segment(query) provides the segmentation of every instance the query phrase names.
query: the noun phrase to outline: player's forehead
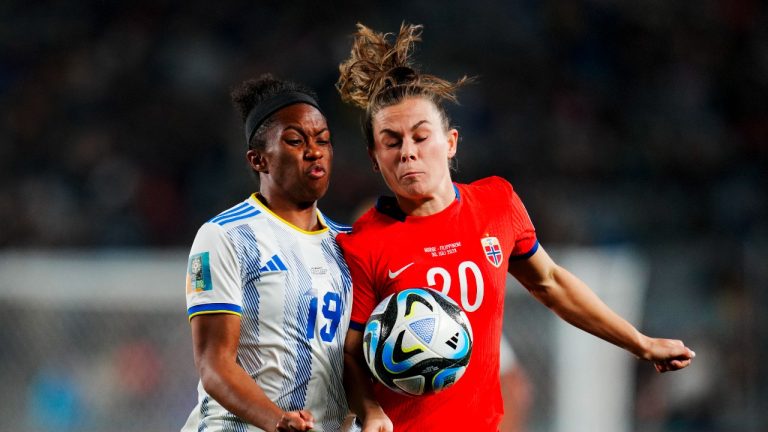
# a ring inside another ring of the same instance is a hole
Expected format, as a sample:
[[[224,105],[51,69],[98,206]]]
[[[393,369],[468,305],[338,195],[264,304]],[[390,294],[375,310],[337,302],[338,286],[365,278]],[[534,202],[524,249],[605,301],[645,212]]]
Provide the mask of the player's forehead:
[[[441,122],[441,116],[435,104],[430,100],[423,97],[409,97],[398,103],[380,109],[373,117],[374,132],[385,130],[395,130],[400,132],[404,132],[420,126],[439,125]]]
[[[274,114],[275,123],[283,130],[289,127],[303,131],[310,135],[315,135],[318,133],[328,131],[328,126],[325,116],[315,107],[311,105],[303,103],[296,103],[283,108]]]

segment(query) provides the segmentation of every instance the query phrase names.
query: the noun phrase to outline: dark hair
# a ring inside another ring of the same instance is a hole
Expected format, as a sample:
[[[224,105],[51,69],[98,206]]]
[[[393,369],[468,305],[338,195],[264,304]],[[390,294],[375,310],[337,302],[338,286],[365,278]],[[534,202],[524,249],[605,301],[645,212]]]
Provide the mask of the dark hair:
[[[433,75],[421,73],[414,68],[411,59],[414,44],[421,40],[422,25],[401,24],[400,30],[394,41],[390,43],[391,33],[378,33],[358,22],[350,57],[339,65],[340,75],[336,86],[343,101],[357,106],[365,110],[364,131],[369,149],[373,146],[373,135],[372,118],[382,108],[396,104],[410,97],[422,97],[433,102],[440,114],[446,131],[450,126],[450,120],[443,105],[443,101],[457,102],[456,90],[472,79],[465,76],[453,83]]]
[[[270,74],[265,74],[255,79],[250,79],[243,82],[232,90],[230,95],[233,103],[240,114],[244,123],[252,109],[264,101],[273,98],[278,95],[292,93],[302,93],[317,101],[317,96],[315,92],[308,87],[302,84],[286,80],[277,79]],[[263,122],[254,133],[248,144],[249,149],[263,150],[266,146],[266,141],[265,134],[273,122],[273,116],[271,116]]]

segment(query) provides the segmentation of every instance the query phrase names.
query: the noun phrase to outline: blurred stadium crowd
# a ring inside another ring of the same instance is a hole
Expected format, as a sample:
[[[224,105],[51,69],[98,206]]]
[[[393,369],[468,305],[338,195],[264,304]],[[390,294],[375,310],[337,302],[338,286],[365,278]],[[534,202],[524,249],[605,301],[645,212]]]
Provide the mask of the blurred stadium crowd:
[[[457,180],[468,181],[487,174],[505,175],[520,191],[544,240],[582,244],[655,241],[706,237],[729,241],[768,233],[766,162],[768,155],[768,19],[761,2],[746,0],[696,2],[500,2],[481,7],[468,3],[451,8],[436,2],[357,6],[354,12],[341,5],[308,2],[300,7],[281,7],[279,2],[147,2],[5,3],[0,34],[0,167],[0,245],[14,247],[47,246],[152,246],[187,245],[202,221],[254,190],[243,161],[241,125],[228,100],[228,90],[241,80],[267,71],[311,84],[320,94],[336,138],[336,183],[322,205],[331,215],[347,223],[356,204],[381,188],[368,166],[359,132],[358,112],[341,105],[332,87],[356,20],[383,30],[396,30],[401,20],[426,24],[419,56],[428,70],[448,77],[477,76],[478,82],[465,89],[453,116],[462,133]]]
[[[768,249],[768,10],[760,0],[735,0],[615,2],[606,1],[424,2],[302,2],[287,7],[281,2],[138,1],[132,2],[5,2],[0,9],[0,247],[6,250],[50,248],[187,248],[201,223],[244,198],[256,188],[244,162],[241,123],[229,101],[229,89],[242,80],[266,72],[305,82],[317,90],[332,129],[336,155],[332,186],[320,206],[337,221],[349,223],[359,204],[384,190],[370,166],[359,129],[359,112],[341,104],[333,86],[356,21],[380,30],[396,31],[402,20],[426,25],[417,56],[428,71],[445,77],[476,76],[478,80],[460,92],[461,105],[449,108],[461,135],[457,181],[468,181],[494,173],[511,180],[526,204],[543,244],[610,247],[629,243],[647,253],[654,265],[646,308],[659,314],[643,323],[651,332],[688,337],[713,359],[699,368],[698,383],[666,394],[696,395],[659,407],[664,385],[643,374],[638,394],[640,430],[663,430],[642,426],[643,422],[672,430],[758,430],[768,408],[768,378],[758,372],[768,352],[768,323],[759,310],[768,306],[766,256]],[[705,376],[723,367],[722,377]]]

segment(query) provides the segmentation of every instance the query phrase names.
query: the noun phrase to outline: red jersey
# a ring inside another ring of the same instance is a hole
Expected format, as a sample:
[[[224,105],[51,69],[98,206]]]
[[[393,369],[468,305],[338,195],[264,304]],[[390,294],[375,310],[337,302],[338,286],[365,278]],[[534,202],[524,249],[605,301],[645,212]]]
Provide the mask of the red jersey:
[[[374,391],[377,399],[393,423],[396,431],[440,431],[453,430],[496,431],[503,411],[499,379],[499,353],[506,276],[509,259],[527,259],[537,250],[538,244],[533,226],[522,203],[510,184],[499,177],[489,177],[468,185],[455,184],[456,200],[440,213],[427,216],[405,216],[392,197],[384,197],[355,223],[351,233],[337,235],[337,241],[342,249],[353,279],[353,303],[350,328],[362,331],[371,312],[380,301],[390,294],[414,287],[432,287],[447,294],[465,310],[471,324],[474,339],[471,358],[465,374],[456,384],[438,393],[426,396],[407,396],[394,392],[378,382],[374,382]]]

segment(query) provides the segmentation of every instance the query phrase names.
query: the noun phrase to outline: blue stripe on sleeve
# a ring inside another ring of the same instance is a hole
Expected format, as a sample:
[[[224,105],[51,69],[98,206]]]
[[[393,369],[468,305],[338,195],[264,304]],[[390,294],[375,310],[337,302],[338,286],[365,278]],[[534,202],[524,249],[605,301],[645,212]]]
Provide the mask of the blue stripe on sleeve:
[[[225,218],[248,211],[249,209],[253,207],[246,202],[244,202],[239,205],[233,208],[223,212],[211,219],[209,222],[218,222],[219,219]]]
[[[349,326],[349,328],[355,330],[360,331],[364,331],[365,327],[365,324],[363,323],[359,323],[354,321],[350,321]]]
[[[514,256],[510,256],[510,261],[518,260],[522,260],[530,258],[531,256],[535,254],[539,247],[539,243],[537,239],[534,245],[533,245],[529,251],[523,254]]]
[[[326,216],[325,221],[327,226],[338,232],[348,232],[352,230],[351,226],[341,224],[329,219]]]
[[[240,220],[255,216],[261,213],[261,210],[251,208],[246,214],[233,215],[227,218],[219,219],[215,222],[222,226],[229,223]]]
[[[204,314],[225,313],[234,314],[239,316],[242,312],[242,307],[234,304],[224,303],[209,303],[193,306],[188,309],[188,313],[189,319],[197,315]]]

